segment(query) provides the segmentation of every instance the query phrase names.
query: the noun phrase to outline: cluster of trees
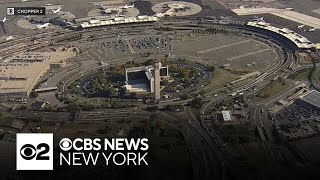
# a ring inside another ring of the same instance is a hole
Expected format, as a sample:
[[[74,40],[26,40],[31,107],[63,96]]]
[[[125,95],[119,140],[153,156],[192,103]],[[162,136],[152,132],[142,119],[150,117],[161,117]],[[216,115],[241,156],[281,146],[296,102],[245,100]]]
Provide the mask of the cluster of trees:
[[[161,82],[161,86],[166,86],[170,83],[169,82],[168,80],[164,80],[162,81]]]
[[[280,77],[276,80],[279,80],[277,81],[281,83],[281,85],[284,85],[282,86],[286,85],[286,81],[281,77]]]
[[[215,70],[215,66],[213,64],[211,67],[210,65],[210,69],[213,73]]]
[[[81,81],[76,80],[78,81],[74,81],[68,88],[72,93],[76,94],[80,94],[79,89],[77,86],[77,84]]]
[[[198,73],[200,73],[193,67],[178,67],[178,66],[174,64],[170,66],[169,69],[172,73],[172,75],[175,79],[179,80],[182,79],[182,83],[183,81],[185,87],[187,87],[195,83],[197,84],[201,82],[201,79]]]
[[[185,93],[181,95],[181,99],[183,100],[190,99],[192,97],[187,93]]]
[[[84,110],[85,111],[89,111],[97,108],[96,105],[89,103],[80,104],[73,102],[71,104],[70,102],[66,108],[67,111],[70,112],[75,112],[79,110],[80,109]]]
[[[203,104],[203,99],[199,97],[197,97],[193,99],[191,103],[191,106],[192,108],[201,109],[201,108]]]
[[[234,146],[236,146],[239,144],[247,143],[252,142],[256,140],[255,134],[252,132],[250,132],[249,128],[246,126],[232,126],[216,125],[216,131],[225,142],[229,143]]]

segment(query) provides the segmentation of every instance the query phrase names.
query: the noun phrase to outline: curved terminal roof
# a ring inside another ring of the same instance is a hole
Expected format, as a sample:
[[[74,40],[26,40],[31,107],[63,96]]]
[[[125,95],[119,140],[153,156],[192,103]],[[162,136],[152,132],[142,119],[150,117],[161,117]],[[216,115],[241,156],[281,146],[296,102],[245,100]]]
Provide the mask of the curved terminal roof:
[[[258,28],[265,29],[283,36],[293,42],[298,48],[303,49],[309,49],[317,47],[314,44],[306,38],[299,34],[287,28],[281,28],[273,26],[269,23],[263,22],[253,21],[251,21],[247,23],[247,26],[257,27]]]
[[[158,17],[148,16],[139,16],[135,17],[126,17],[128,18],[121,17],[117,17],[113,19],[109,20],[90,20],[92,21],[82,23],[81,26],[83,28],[88,28],[93,27],[104,26],[120,24],[138,23],[145,22],[154,22],[159,20]]]

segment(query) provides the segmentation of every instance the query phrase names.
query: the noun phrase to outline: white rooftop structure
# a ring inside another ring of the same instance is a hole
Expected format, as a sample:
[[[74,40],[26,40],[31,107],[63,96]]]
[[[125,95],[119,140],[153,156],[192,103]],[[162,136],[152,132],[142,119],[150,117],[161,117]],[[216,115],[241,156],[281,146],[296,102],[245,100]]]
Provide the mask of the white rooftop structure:
[[[124,87],[128,90],[126,91],[140,93],[145,93],[149,91],[149,87],[147,87],[145,83],[136,83],[138,84],[124,85]]]
[[[232,121],[231,115],[231,111],[222,111],[221,114],[222,112],[223,119],[225,122]]]
[[[247,23],[247,26],[255,27],[267,30],[278,34],[283,36],[293,42],[298,48],[303,49],[309,49],[317,47],[314,44],[306,38],[299,34],[289,29],[285,28],[281,28],[273,26],[269,23],[265,22],[251,21]]]
[[[120,24],[138,23],[149,22],[154,22],[159,20],[159,18],[158,17],[148,16],[139,16],[135,17],[116,17],[110,20],[90,20],[89,22],[85,22],[81,24],[81,27],[84,28],[89,28],[93,27],[106,26]]]

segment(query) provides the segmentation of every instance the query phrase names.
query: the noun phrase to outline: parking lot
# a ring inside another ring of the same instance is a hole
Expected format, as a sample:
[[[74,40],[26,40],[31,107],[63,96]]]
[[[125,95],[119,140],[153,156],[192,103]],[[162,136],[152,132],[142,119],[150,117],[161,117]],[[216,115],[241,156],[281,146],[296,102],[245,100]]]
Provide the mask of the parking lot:
[[[83,44],[79,44],[79,47],[86,53],[90,56],[97,60],[102,61],[111,57],[120,57],[137,54],[155,53],[164,53],[168,52],[172,50],[172,40],[169,36],[163,35],[156,35],[152,36],[143,36],[127,37],[123,38],[119,37],[115,38],[108,38],[100,39],[90,42]]]
[[[274,115],[273,119],[280,123],[284,125],[291,124],[307,123],[318,122],[320,121],[320,112],[317,112],[313,110],[294,103],[286,108],[281,110],[280,112],[275,115]]]
[[[176,44],[176,49],[175,54],[176,54],[187,59],[193,58],[197,59],[198,58],[203,60],[211,64],[219,65],[230,64],[230,67],[237,70],[259,70],[272,67],[278,60],[275,51],[269,46],[265,44],[246,38],[242,37],[228,36],[218,34],[210,36],[199,35],[197,34],[193,37],[184,37],[181,41]]]

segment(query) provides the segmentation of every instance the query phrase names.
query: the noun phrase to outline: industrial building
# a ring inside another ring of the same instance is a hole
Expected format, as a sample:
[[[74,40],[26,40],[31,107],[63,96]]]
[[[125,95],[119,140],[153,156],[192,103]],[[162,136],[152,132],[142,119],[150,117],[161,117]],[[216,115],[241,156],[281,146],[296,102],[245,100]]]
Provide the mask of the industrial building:
[[[161,63],[160,62],[156,62],[154,66],[144,66],[129,68],[126,69],[125,77],[126,79],[126,83],[125,87],[128,92],[143,93],[155,93],[155,99],[159,99],[160,97],[160,81],[161,79],[165,79],[169,77],[168,70],[168,66],[166,65],[161,65]]]
[[[313,90],[309,92],[300,97],[296,100],[296,103],[302,105],[302,106],[310,108],[315,110],[316,111],[320,111],[320,92],[315,90]]]

